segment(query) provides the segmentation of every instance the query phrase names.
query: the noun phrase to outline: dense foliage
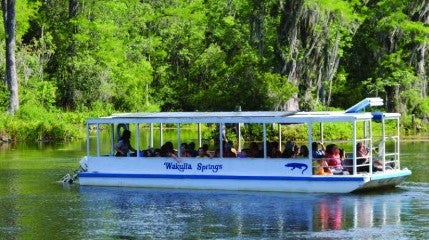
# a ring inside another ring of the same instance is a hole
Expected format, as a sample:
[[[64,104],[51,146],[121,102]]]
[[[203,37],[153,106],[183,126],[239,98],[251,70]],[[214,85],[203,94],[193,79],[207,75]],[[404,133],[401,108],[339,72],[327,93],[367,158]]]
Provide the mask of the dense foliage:
[[[265,0],[186,0],[70,0],[66,1],[40,0],[21,0],[17,3],[17,58],[21,112],[14,116],[25,122],[42,114],[44,122],[39,128],[50,126],[57,116],[69,111],[100,114],[115,111],[191,111],[234,110],[239,104],[243,110],[297,109],[304,110],[324,109],[330,107],[346,108],[366,97],[380,96],[387,101],[387,111],[398,111],[405,115],[404,122],[410,124],[422,123],[418,128],[423,128],[429,116],[428,80],[429,0]],[[7,85],[0,85],[0,112],[6,114],[9,98]],[[0,131],[12,127],[5,123],[10,116],[3,116]],[[2,51],[0,61],[4,67],[4,56]],[[0,34],[4,40],[5,33],[2,28]],[[3,68],[0,75],[6,75]],[[0,45],[4,49],[4,41]]]

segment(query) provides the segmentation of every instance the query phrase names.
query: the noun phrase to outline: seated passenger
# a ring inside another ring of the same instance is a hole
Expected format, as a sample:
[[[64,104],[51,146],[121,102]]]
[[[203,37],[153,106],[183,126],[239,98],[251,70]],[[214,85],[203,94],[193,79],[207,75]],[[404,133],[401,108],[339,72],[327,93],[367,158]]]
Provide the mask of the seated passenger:
[[[326,147],[326,153],[325,157],[327,160],[328,166],[330,166],[331,170],[334,174],[347,174],[348,172],[344,169],[342,165],[342,161],[340,153],[340,150],[338,146],[334,144],[331,144]]]
[[[280,158],[282,157],[282,153],[279,148],[279,143],[275,141],[271,143],[270,142],[270,147],[271,151],[270,156],[273,158]]]
[[[175,159],[175,160],[179,162],[180,161],[175,150],[174,151],[174,147],[172,143],[173,142],[166,142],[165,144],[161,146],[161,154],[160,152],[161,157],[171,157]]]
[[[293,158],[297,156],[299,147],[292,141],[288,141],[286,144],[286,146],[282,154],[282,157],[287,158]]]
[[[189,152],[188,151],[188,144],[184,143],[181,143],[180,150],[180,157],[189,157],[191,156]]]
[[[308,158],[309,154],[309,150],[307,146],[306,145],[302,145],[299,150],[298,158],[299,157],[304,158]]]
[[[195,157],[200,158],[204,158],[208,156],[206,155],[204,150],[201,146],[198,150],[198,155]]]
[[[195,144],[194,142],[190,142],[188,145],[188,149],[187,150],[191,157],[196,157],[198,155],[198,151],[195,150]]]
[[[364,164],[368,164],[369,162],[368,156],[369,154],[369,150],[365,145],[364,143],[360,142],[356,145],[357,164],[359,165]],[[381,171],[383,170],[383,166],[382,161],[373,159],[373,163],[372,170],[375,171]],[[358,167],[358,172],[369,172],[369,166],[360,166],[362,167]]]
[[[247,155],[249,156],[247,157],[260,158],[261,158],[263,154],[261,152],[259,149],[258,144],[255,142],[251,142],[250,144],[250,148]]]
[[[132,155],[136,156],[135,155],[136,150],[132,147],[130,143],[131,133],[128,129],[125,129],[123,132],[121,137],[119,141],[115,146],[116,153],[115,156],[119,156],[123,157],[128,155],[131,152],[135,153]]]
[[[319,175],[331,175],[333,174],[329,166],[328,165],[326,160],[322,159],[318,159],[317,161],[313,161],[314,174]]]
[[[237,154],[237,157],[240,158],[247,158],[248,154],[248,149],[242,149],[242,151]]]
[[[237,154],[231,149],[233,149],[231,143],[229,142],[224,142],[224,152],[223,157],[226,158],[233,158],[237,157]]]
[[[209,149],[209,145],[207,144],[203,144],[202,148],[205,156],[208,157],[212,157],[212,155],[210,153]]]
[[[356,161],[357,165],[361,165],[369,163],[368,162],[367,156],[369,152],[369,150],[368,150],[363,142],[358,142],[356,146],[356,154],[357,158]],[[360,166],[358,167],[357,168],[357,172],[369,172],[369,166]]]
[[[326,150],[324,145],[322,144],[324,143],[312,142],[312,157],[315,158],[323,158],[325,156],[325,152]],[[322,147],[320,148],[319,149],[319,144]]]

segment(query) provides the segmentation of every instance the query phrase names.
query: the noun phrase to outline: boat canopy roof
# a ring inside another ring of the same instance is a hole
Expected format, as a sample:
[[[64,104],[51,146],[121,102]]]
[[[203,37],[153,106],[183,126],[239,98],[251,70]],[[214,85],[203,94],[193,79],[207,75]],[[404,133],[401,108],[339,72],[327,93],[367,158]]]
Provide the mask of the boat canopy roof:
[[[238,112],[180,112],[130,113],[124,113],[116,114],[106,117],[88,119],[87,124],[130,123],[280,123],[289,124],[321,122],[352,122],[362,120],[370,120],[374,117],[375,119],[388,118],[390,119],[399,117],[399,114],[391,113],[379,113],[373,116],[373,113],[367,112],[358,113],[334,112],[301,112],[279,111],[242,111]]]

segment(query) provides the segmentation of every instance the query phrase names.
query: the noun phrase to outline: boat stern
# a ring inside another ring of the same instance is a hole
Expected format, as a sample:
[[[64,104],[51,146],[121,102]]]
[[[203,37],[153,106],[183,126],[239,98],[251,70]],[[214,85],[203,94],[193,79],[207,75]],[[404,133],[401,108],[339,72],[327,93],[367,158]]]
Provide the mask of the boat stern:
[[[373,189],[378,188],[392,188],[404,182],[412,173],[409,169],[405,168],[406,169],[398,170],[387,170],[384,172],[376,172],[372,174],[367,182],[353,192],[361,191],[364,191]]]

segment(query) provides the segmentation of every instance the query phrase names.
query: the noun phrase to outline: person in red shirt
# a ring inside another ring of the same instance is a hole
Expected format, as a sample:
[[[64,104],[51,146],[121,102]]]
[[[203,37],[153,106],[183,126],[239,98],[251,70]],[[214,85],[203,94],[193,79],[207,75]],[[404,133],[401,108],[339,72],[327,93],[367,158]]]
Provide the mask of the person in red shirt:
[[[334,174],[344,174],[345,172],[344,168],[343,170],[341,155],[340,154],[340,150],[338,146],[334,144],[331,144],[326,147],[326,154],[325,158],[327,159],[328,165],[331,169]]]

